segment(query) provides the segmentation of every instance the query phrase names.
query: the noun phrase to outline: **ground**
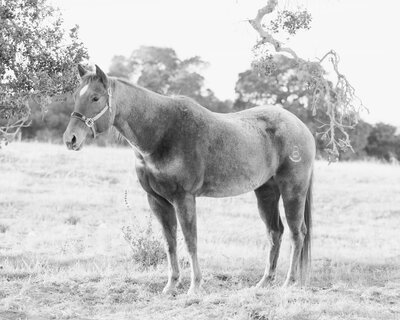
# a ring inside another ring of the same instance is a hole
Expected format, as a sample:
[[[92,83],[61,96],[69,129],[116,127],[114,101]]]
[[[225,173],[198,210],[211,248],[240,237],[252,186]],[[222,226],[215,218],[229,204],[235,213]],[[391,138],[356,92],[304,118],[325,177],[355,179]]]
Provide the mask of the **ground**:
[[[256,320],[279,319],[400,319],[400,166],[370,162],[359,162],[330,164],[320,161],[316,163],[314,193],[314,226],[311,279],[305,288],[280,289],[288,266],[289,240],[285,235],[278,267],[277,285],[270,288],[257,289],[253,287],[262,276],[266,251],[265,227],[257,214],[254,194],[222,199],[198,198],[199,255],[204,277],[203,294],[196,297],[189,297],[185,294],[189,285],[189,270],[183,258],[182,282],[177,297],[164,297],[161,291],[166,282],[166,267],[164,263],[144,271],[132,258],[132,250],[123,236],[122,227],[131,225],[133,231],[145,225],[149,212],[145,194],[139,186],[134,170],[133,151],[127,148],[101,148],[89,146],[78,152],[67,151],[63,146],[34,143],[13,143],[0,151],[0,319],[251,319]],[[158,222],[153,221],[155,236],[160,236]],[[185,254],[184,246],[180,245],[181,256]]]

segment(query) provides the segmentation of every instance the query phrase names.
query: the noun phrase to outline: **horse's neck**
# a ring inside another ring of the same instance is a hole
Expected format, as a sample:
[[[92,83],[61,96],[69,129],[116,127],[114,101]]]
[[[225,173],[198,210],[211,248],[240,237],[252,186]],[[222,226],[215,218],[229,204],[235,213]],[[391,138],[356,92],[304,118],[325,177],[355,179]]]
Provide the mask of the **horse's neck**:
[[[114,125],[119,132],[127,139],[129,143],[137,148],[141,152],[145,154],[153,152],[157,147],[165,135],[168,129],[173,121],[174,117],[175,108],[171,107],[172,99],[158,94],[140,87],[132,86],[116,80],[113,97],[116,103],[116,113]]]

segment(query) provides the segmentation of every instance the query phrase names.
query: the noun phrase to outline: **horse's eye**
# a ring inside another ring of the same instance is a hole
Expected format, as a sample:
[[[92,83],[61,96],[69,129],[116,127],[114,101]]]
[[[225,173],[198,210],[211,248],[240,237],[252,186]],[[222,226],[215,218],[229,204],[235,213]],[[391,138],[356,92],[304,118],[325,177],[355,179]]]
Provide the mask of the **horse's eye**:
[[[96,96],[92,98],[92,101],[97,102],[99,99],[100,98]]]

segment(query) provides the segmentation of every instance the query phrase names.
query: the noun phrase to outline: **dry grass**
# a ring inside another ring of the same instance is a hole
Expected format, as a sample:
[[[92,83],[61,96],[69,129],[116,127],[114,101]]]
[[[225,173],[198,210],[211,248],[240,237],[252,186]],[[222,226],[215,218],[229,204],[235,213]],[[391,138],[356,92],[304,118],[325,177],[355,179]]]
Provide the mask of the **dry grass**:
[[[132,151],[128,149],[87,147],[80,152],[68,152],[61,146],[42,144],[15,144],[0,151],[0,249],[0,319],[249,319],[256,320],[279,319],[400,319],[400,167],[370,162],[330,164],[318,162],[316,166],[312,279],[306,289],[294,288],[283,290],[278,287],[266,289],[252,289],[263,273],[266,240],[264,227],[257,213],[254,196],[249,194],[234,198],[216,199],[201,198],[198,202],[199,254],[205,280],[203,297],[189,298],[184,294],[189,286],[189,269],[183,268],[183,280],[177,297],[171,298],[159,295],[166,280],[166,266],[162,265],[144,271],[133,262],[129,245],[124,239],[121,228],[138,221],[145,224],[149,213],[145,195],[138,184],[134,171]],[[278,284],[282,283],[288,262],[288,236],[284,240],[279,266]],[[125,203],[125,190],[128,190],[129,210]],[[159,236],[159,227],[154,220],[154,228]]]

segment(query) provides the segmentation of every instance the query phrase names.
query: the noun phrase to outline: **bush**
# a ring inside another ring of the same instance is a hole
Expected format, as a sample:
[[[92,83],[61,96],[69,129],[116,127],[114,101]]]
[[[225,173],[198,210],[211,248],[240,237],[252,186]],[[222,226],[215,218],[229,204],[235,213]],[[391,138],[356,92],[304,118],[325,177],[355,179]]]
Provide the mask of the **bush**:
[[[0,233],[5,233],[9,230],[9,226],[8,225],[0,224]]]
[[[368,138],[368,144],[365,149],[368,155],[387,161],[400,160],[400,135],[396,134],[398,129],[391,125],[383,123],[377,123],[373,128]]]
[[[163,244],[161,242],[158,237],[154,233],[151,221],[151,215],[149,215],[148,222],[146,227],[140,226],[139,222],[134,226],[126,226],[122,227],[123,236],[130,246],[132,250],[132,259],[139,267],[143,269],[147,269],[150,267],[154,267],[162,263],[166,260],[166,256]]]
[[[65,224],[76,225],[80,222],[80,217],[74,216],[69,216],[64,222]]]

